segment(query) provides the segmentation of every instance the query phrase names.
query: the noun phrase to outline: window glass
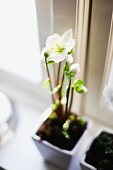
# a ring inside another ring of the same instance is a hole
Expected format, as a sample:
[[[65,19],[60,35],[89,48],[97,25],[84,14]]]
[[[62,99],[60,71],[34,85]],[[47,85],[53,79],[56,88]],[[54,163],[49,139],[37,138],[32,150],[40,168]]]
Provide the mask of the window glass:
[[[39,82],[41,78],[41,69],[40,65],[39,48],[38,35],[37,22],[36,11],[35,0],[13,0],[7,1],[9,0],[3,0],[5,1],[0,1],[0,69],[4,70],[15,75],[33,82]]]

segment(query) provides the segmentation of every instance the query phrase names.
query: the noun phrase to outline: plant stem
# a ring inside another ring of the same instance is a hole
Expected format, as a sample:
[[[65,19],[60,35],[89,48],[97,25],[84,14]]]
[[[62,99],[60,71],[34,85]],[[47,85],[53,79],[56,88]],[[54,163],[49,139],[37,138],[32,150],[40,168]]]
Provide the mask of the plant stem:
[[[56,68],[54,64],[53,65],[53,69],[54,81],[54,86],[57,86],[56,79]]]
[[[50,81],[50,87],[51,93],[53,91],[51,78],[50,75],[48,66],[46,57],[45,56],[45,61],[47,73],[48,77]],[[55,102],[53,94],[51,94],[53,104]]]
[[[74,89],[72,87],[71,92],[71,96],[69,108],[69,114],[71,111],[73,101],[73,97]]]
[[[69,113],[68,112],[68,108],[69,96],[71,84],[71,78],[69,81],[68,87],[66,92],[66,96],[67,100],[66,102],[65,113],[67,119]]]
[[[61,65],[61,61],[58,66],[58,70],[57,77],[57,82],[56,82],[58,86],[59,82],[60,76]]]
[[[63,69],[63,75],[61,81],[61,87],[59,91],[60,99],[61,101],[62,95],[62,90],[63,86],[64,80],[65,75],[64,77],[64,71],[67,63],[66,61],[65,67]]]
[[[59,98],[61,101],[62,95],[62,91],[64,79],[64,71],[63,74],[61,82],[61,86],[59,92],[60,97]]]

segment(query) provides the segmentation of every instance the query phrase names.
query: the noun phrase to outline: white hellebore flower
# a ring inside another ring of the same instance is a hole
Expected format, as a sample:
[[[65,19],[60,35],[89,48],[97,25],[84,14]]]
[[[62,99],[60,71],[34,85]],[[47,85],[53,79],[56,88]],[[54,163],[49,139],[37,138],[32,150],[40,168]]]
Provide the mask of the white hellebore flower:
[[[105,103],[108,108],[113,111],[113,85],[112,84],[108,84],[104,89],[103,91],[103,95],[105,98]]]
[[[66,61],[72,63],[73,59],[71,54],[69,54],[72,49],[73,49],[75,45],[75,41],[72,37],[72,29],[70,29],[67,31],[61,36],[58,34],[54,34],[48,37],[46,41],[46,46],[42,51],[41,56],[42,54],[42,58],[44,58],[44,54],[47,53],[49,54],[49,56],[47,60],[50,61],[55,61],[53,62],[58,63],[64,60],[64,59],[68,60]]]
[[[72,64],[70,67],[70,71],[76,73],[77,75],[80,71],[80,66],[77,62],[76,64]]]

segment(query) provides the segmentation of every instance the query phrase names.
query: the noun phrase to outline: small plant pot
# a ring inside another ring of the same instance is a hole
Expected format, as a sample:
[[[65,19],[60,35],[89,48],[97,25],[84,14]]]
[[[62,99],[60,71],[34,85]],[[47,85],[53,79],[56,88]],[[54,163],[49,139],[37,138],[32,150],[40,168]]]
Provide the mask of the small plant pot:
[[[44,158],[44,159],[61,167],[65,169],[69,169],[72,165],[73,161],[72,161],[75,157],[76,156],[77,158],[77,151],[81,143],[84,139],[87,133],[87,131],[89,127],[90,125],[91,127],[91,123],[88,119],[87,122],[87,128],[84,132],[83,134],[74,147],[71,151],[65,150],[53,145],[53,144],[50,143],[45,140],[41,140],[41,139],[37,134],[37,132],[40,127],[43,123],[49,116],[51,114],[52,110],[51,108],[50,108],[46,110],[39,119],[38,121],[34,132],[32,138],[40,152]]]
[[[105,133],[109,135],[113,135],[113,130],[109,129],[110,128],[106,128],[102,127],[104,128],[99,129],[95,135],[90,141],[87,147],[86,152],[83,156],[80,163],[81,167],[82,170],[97,170],[96,165],[92,165],[86,162],[87,155],[87,151],[88,153],[91,149],[92,145],[94,146],[94,142],[96,138],[97,140],[99,136],[103,133]],[[93,152],[97,150],[97,151],[99,150],[95,148],[95,150],[93,147],[93,151],[94,150],[92,153],[93,157],[94,156],[93,160],[95,157],[98,161],[98,157],[97,157],[93,154],[95,153]],[[108,170],[108,168],[104,168],[107,170]],[[109,170],[111,170],[110,168]]]

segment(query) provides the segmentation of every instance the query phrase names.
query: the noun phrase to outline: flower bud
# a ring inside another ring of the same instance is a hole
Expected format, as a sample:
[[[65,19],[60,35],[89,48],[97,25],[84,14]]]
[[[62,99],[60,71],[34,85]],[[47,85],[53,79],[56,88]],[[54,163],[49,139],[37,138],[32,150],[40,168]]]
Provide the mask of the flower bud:
[[[86,93],[88,90],[85,86],[82,86],[82,90]]]
[[[76,63],[77,64],[72,64],[70,67],[70,71],[77,74],[78,73],[80,72],[80,65]]]
[[[71,64],[73,62],[73,58],[72,55],[67,55],[66,57],[66,61]]]

